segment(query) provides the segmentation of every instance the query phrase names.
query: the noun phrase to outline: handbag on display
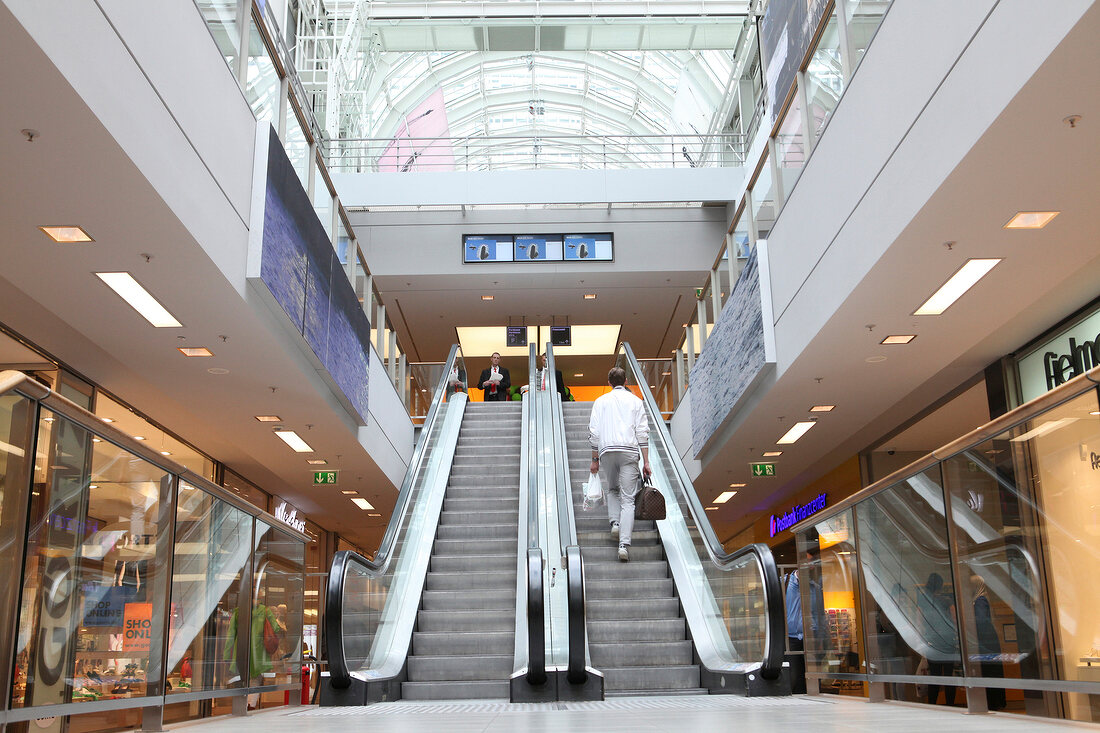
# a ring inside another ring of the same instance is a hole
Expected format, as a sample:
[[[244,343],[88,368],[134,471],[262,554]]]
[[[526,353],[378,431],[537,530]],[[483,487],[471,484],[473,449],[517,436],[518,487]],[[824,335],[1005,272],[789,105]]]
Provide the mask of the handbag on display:
[[[635,520],[662,520],[666,518],[666,510],[665,499],[659,490],[651,484],[650,477],[646,476],[635,502]]]

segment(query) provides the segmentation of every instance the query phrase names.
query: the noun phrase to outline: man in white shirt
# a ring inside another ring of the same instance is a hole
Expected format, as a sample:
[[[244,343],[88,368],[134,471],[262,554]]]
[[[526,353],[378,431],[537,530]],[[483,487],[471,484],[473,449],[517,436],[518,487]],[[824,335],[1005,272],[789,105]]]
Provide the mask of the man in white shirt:
[[[619,539],[618,556],[621,561],[628,561],[634,517],[635,499],[642,482],[638,467],[639,453],[642,459],[645,476],[652,474],[648,458],[648,420],[641,400],[625,388],[626,374],[622,368],[616,366],[608,373],[608,382],[612,390],[595,401],[591,414],[589,428],[592,453],[591,473],[597,473],[603,467],[603,482],[606,492],[608,513],[612,536]]]

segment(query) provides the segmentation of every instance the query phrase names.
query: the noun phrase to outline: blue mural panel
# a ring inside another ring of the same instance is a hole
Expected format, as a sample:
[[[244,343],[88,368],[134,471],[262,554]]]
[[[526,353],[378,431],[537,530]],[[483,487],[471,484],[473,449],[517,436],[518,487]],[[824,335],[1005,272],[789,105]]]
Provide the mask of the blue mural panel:
[[[273,128],[270,132],[260,275],[261,279],[325,369],[332,381],[343,394],[365,425],[368,413],[368,383],[370,348],[370,323],[314,209]]]
[[[697,457],[705,446],[767,366],[760,270],[758,257],[759,249],[754,249],[715,325],[690,375],[692,434],[693,451]]]

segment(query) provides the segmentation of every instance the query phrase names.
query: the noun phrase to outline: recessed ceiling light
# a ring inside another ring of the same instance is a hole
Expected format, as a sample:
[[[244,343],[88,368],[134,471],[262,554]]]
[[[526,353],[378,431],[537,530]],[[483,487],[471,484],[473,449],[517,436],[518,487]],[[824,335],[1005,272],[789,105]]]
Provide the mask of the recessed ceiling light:
[[[95,241],[82,227],[76,226],[40,226],[39,229],[56,242],[61,243],[74,243],[91,242]]]
[[[56,418],[50,417],[44,417],[43,420],[48,423],[52,423],[55,419]]]
[[[224,375],[229,373],[228,369],[221,367],[212,367],[207,369],[207,372],[213,375]]]
[[[367,516],[370,517],[379,517],[382,515],[379,513],[368,513]]]
[[[835,405],[813,405],[809,410],[809,412],[830,412],[835,409]]]
[[[713,501],[714,504],[721,504],[725,503],[731,499],[732,497],[736,495],[737,491],[726,491],[719,494]]]
[[[102,441],[101,439],[97,437],[93,437],[92,441],[94,442],[92,443],[101,443]]]
[[[374,508],[368,501],[360,497],[355,497],[351,501],[362,510],[373,510]]]
[[[916,335],[889,335],[879,343],[883,345],[890,345],[895,344],[902,345],[907,344],[916,338]]]
[[[765,457],[777,457],[782,455],[783,451],[766,451],[761,454]]]
[[[878,355],[868,357],[864,360],[868,363],[881,363],[887,360],[887,356]]]
[[[670,376],[671,374],[670,370],[665,372],[662,372],[662,376]]]
[[[306,464],[313,465],[327,465],[327,459],[309,459]]]
[[[799,421],[788,430],[777,442],[778,445],[793,444],[798,440],[817,423],[813,421]]]
[[[135,435],[133,436],[132,436],[135,440],[142,441],[146,440],[145,436]]]
[[[345,495],[355,495],[359,492],[352,490],[342,490],[341,493]]]
[[[941,314],[972,287],[994,267],[1000,262],[1001,258],[969,259],[955,274],[916,310],[913,315],[937,315]]]
[[[585,375],[582,373],[576,373],[573,375],[576,379],[578,377],[582,377]]]
[[[718,509],[718,507],[712,506],[704,508],[707,511],[717,511]]]
[[[182,327],[181,323],[170,313],[143,287],[127,272],[101,272],[95,274],[142,316],[155,327]]]
[[[1060,213],[1059,211],[1035,211],[1033,212],[1019,212],[1002,228],[1009,229],[1042,229]]]
[[[1100,416],[1100,411],[1091,411],[1089,414],[1092,416]]]
[[[106,417],[100,419],[106,423],[113,423],[114,419]]]
[[[168,456],[172,455],[171,452],[165,450],[161,450],[163,451],[160,451],[160,454],[164,456]]]
[[[190,357],[211,357],[215,355],[206,347],[177,347],[177,350],[185,356]]]
[[[281,417],[274,415],[259,415],[254,418],[260,422],[281,422]]]
[[[746,486],[746,484],[744,483],[733,483],[729,484],[730,489],[731,488],[742,488]]]
[[[494,300],[494,296],[492,295],[482,295],[481,298],[482,301],[492,301]]]
[[[591,293],[589,294],[585,294],[583,295],[583,299],[588,300],[594,300],[597,298],[597,294]]]
[[[273,433],[281,439],[296,452],[305,453],[314,451],[296,432],[289,430],[277,430]]]
[[[88,488],[91,489],[95,489],[99,488],[98,485],[92,484],[90,484]]]

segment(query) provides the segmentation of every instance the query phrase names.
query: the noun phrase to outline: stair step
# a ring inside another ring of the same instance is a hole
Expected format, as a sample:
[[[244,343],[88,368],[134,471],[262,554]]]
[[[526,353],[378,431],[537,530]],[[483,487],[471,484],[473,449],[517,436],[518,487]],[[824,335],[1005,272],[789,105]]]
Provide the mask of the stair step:
[[[518,477],[481,477],[474,475],[457,476],[451,475],[448,480],[447,494],[460,498],[518,497],[519,487]]]
[[[586,617],[594,621],[603,620],[628,619],[663,619],[680,617],[678,598],[615,599],[603,600],[590,599],[586,601]]]
[[[436,537],[440,540],[465,540],[469,541],[483,539],[516,539],[518,535],[518,522],[514,521],[510,524],[489,524],[485,525],[469,524],[441,524],[437,529]]]
[[[605,562],[619,562],[617,558],[617,546],[609,544],[605,546],[581,546],[582,558],[586,566],[590,563]],[[650,561],[665,560],[663,547],[659,545],[641,545],[630,548],[629,555],[631,562],[637,561],[650,562]]]
[[[700,687],[700,671],[698,665],[680,665],[672,666],[605,667],[601,669],[605,676],[605,690],[628,690],[645,691],[649,694],[657,694],[656,690],[696,689]]]
[[[685,639],[687,632],[685,618],[669,618],[667,619],[649,619],[642,623],[624,623],[620,620],[606,621],[588,620],[587,625],[590,646],[597,644],[651,641],[679,641]]]
[[[512,608],[489,610],[419,610],[417,617],[417,630],[423,632],[446,632],[450,633],[467,632],[507,632],[514,633],[515,619],[514,604]]]
[[[455,462],[451,464],[450,477],[483,476],[490,476],[494,477],[513,476],[518,480],[519,472],[518,460],[510,462],[499,461],[495,462]]]
[[[434,590],[425,590],[422,596],[422,608],[426,610],[495,610],[508,609],[515,610],[516,594],[515,587],[499,589]]]
[[[431,555],[429,569],[433,572],[478,572],[501,571],[514,571],[518,568],[516,555],[512,554],[484,555]]]
[[[513,631],[480,632],[414,632],[412,643],[412,653],[416,656],[484,655],[505,655],[513,653],[515,640]]]
[[[687,640],[677,641],[622,643],[590,643],[591,664],[598,669],[621,667],[665,666],[678,665],[690,665],[693,660],[692,642]]]
[[[605,525],[600,531],[588,530],[582,531],[578,528],[577,536],[579,545],[583,547],[588,546],[599,546],[605,544],[612,544],[617,547],[619,539],[611,534],[609,527]],[[655,530],[633,530],[631,534],[631,545],[657,545],[659,541],[659,533]]]
[[[440,556],[449,555],[486,555],[511,554],[514,558],[518,549],[518,537],[509,539],[486,539],[474,541],[468,540],[451,540],[439,539],[435,540],[433,553]]]
[[[408,656],[407,661],[408,675],[409,681],[471,681],[480,680],[507,681],[512,671],[513,655],[509,653],[497,655],[425,656]]]
[[[489,699],[508,700],[510,696],[510,682],[506,681],[455,681],[433,682],[402,682],[402,699],[409,700],[448,700],[471,699]]]
[[[585,582],[594,583],[604,580],[619,580],[649,578],[662,579],[669,577],[669,571],[667,562],[661,561],[645,562],[632,560],[626,563],[591,563],[584,566]]]
[[[649,579],[603,580],[586,583],[585,589],[588,602],[612,599],[634,599],[638,600],[656,598],[676,598],[674,583],[671,577],[661,579]]]
[[[502,589],[515,589],[517,568],[514,566],[509,570],[490,572],[429,572],[426,577],[425,586],[427,591],[448,590],[472,591],[477,590]]]
[[[709,690],[702,688],[685,688],[681,689],[664,689],[642,690],[627,689],[621,690],[605,690],[605,698],[633,697],[652,696],[675,696],[706,695],[710,694]]]
[[[488,507],[480,511],[445,511],[440,514],[440,525],[497,525],[514,523],[518,522],[518,511],[512,511],[492,509]]]
[[[488,508],[503,511],[510,511],[518,516],[519,502],[518,494],[511,496],[494,498],[490,503],[481,498],[469,497],[462,493],[448,491],[444,499],[443,512],[454,511],[478,511]]]

